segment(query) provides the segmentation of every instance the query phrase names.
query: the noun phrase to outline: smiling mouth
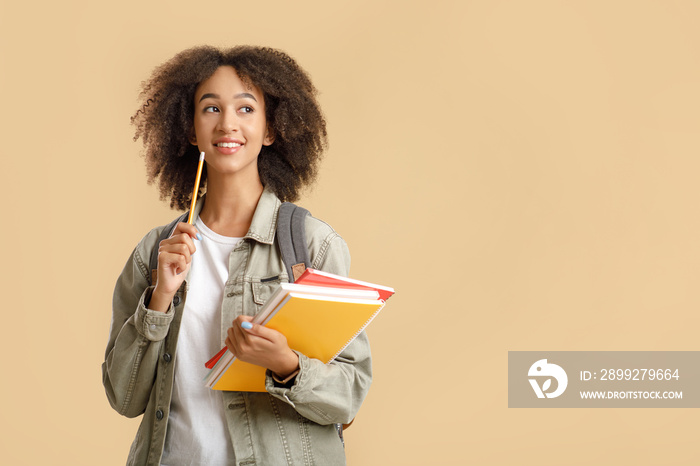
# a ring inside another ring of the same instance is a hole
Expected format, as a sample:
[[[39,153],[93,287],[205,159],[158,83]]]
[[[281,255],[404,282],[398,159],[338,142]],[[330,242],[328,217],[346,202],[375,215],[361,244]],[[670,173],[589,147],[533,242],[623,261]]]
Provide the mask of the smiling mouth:
[[[217,147],[226,148],[231,148],[243,146],[239,143],[228,142],[224,142],[224,143],[213,144]]]

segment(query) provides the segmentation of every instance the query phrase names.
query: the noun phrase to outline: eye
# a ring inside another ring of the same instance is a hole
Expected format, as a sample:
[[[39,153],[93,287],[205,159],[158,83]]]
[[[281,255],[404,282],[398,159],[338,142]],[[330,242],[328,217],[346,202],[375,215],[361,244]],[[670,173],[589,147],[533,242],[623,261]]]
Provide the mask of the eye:
[[[204,112],[208,112],[211,113],[215,112],[219,112],[219,111],[218,107],[214,106],[208,106],[204,108]]]
[[[250,113],[254,112],[254,109],[252,107],[248,106],[244,106],[240,108],[239,111],[243,113]]]

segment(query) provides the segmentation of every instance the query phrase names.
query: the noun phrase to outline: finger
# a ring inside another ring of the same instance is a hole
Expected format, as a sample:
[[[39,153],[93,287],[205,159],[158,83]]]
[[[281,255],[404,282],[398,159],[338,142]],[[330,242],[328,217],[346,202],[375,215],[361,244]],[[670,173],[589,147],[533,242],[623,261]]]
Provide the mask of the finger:
[[[180,222],[176,227],[171,237],[181,234],[186,234],[193,239],[197,239],[201,240],[201,236],[195,226],[184,222]]]
[[[250,346],[249,337],[242,332],[239,328],[234,327],[230,327],[227,331],[228,340],[231,342],[231,346],[240,354],[244,348]]]
[[[263,338],[258,335],[247,332],[237,324],[239,320],[238,318],[234,323],[234,325],[228,329],[228,334],[234,348],[239,356],[243,358],[258,354],[270,352],[268,351],[276,345],[265,338]]]
[[[184,257],[187,264],[191,261],[191,257],[193,253],[188,245],[184,243],[165,244],[161,244],[159,248],[159,253],[166,253],[176,255],[180,255]]]
[[[166,252],[160,252],[158,256],[158,261],[159,269],[169,269],[174,271],[174,273],[179,274],[186,270],[188,265],[188,261],[182,254],[178,254]]]
[[[160,246],[174,245],[178,244],[182,244],[186,245],[191,254],[196,251],[196,247],[192,238],[186,233],[181,234],[175,235],[165,240],[161,241]]]
[[[278,340],[281,333],[277,331],[261,325],[253,323],[249,321],[242,321],[240,325],[241,332],[246,335],[251,336],[262,338],[269,341],[274,342]]]
[[[252,318],[251,316],[239,315],[233,320],[231,329],[235,332],[236,335],[240,335],[240,337],[245,339],[249,337],[249,334],[243,331],[245,325],[251,325]]]
[[[227,331],[227,337],[226,342],[227,340],[227,346],[235,347],[236,345],[236,337],[232,327],[230,327]]]
[[[227,337],[225,341],[225,344],[229,351],[235,356],[236,354],[236,350],[233,344],[233,343],[229,337]]]
[[[244,315],[239,315],[241,316],[237,316],[233,323],[234,326],[240,326],[244,322],[249,322],[249,323],[253,321],[253,317],[252,316]]]
[[[229,328],[229,334],[232,340],[234,341],[234,345],[240,349],[244,346],[250,346],[251,340],[252,335],[247,335],[239,325],[234,325]]]

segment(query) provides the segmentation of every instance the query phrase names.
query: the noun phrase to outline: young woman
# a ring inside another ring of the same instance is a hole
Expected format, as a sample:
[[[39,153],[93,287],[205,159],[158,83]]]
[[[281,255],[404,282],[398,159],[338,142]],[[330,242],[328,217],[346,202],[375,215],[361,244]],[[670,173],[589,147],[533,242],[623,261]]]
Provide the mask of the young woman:
[[[267,48],[243,47],[221,50],[211,47],[198,47],[182,52],[155,70],[142,89],[143,105],[132,119],[144,144],[149,181],[158,181],[162,198],[169,198],[172,207],[184,210],[189,206],[200,152],[206,152],[201,194],[194,209],[194,224],[179,223],[171,237],[156,245],[163,227],[154,228],[135,248],[116,284],[113,301],[113,317],[103,370],[103,381],[112,407],[127,417],[144,416],[129,455],[128,464],[181,465],[238,465],[345,464],[344,449],[334,424],[351,422],[372,383],[369,343],[364,332],[329,365],[288,348],[285,336],[277,331],[248,323],[280,282],[289,281],[274,238],[279,203],[296,199],[302,187],[315,179],[317,163],[326,145],[325,123],[315,97],[316,90],[306,74],[287,54]],[[240,359],[266,368],[266,392],[220,392],[204,387],[206,361],[225,344]],[[305,224],[311,267],[342,275],[348,274],[350,258],[346,243],[329,225],[308,215]],[[149,259],[154,248],[158,248],[157,280],[149,287]]]

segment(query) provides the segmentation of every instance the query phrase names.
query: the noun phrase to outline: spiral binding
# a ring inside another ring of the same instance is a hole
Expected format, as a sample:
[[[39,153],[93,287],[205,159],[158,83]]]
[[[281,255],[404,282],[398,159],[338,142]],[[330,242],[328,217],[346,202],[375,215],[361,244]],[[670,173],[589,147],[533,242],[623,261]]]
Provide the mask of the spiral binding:
[[[352,342],[372,321],[379,313],[383,309],[386,304],[386,301],[382,299],[378,299],[383,303],[361,327],[350,339],[326,364],[328,364],[331,362],[343,352]]]

